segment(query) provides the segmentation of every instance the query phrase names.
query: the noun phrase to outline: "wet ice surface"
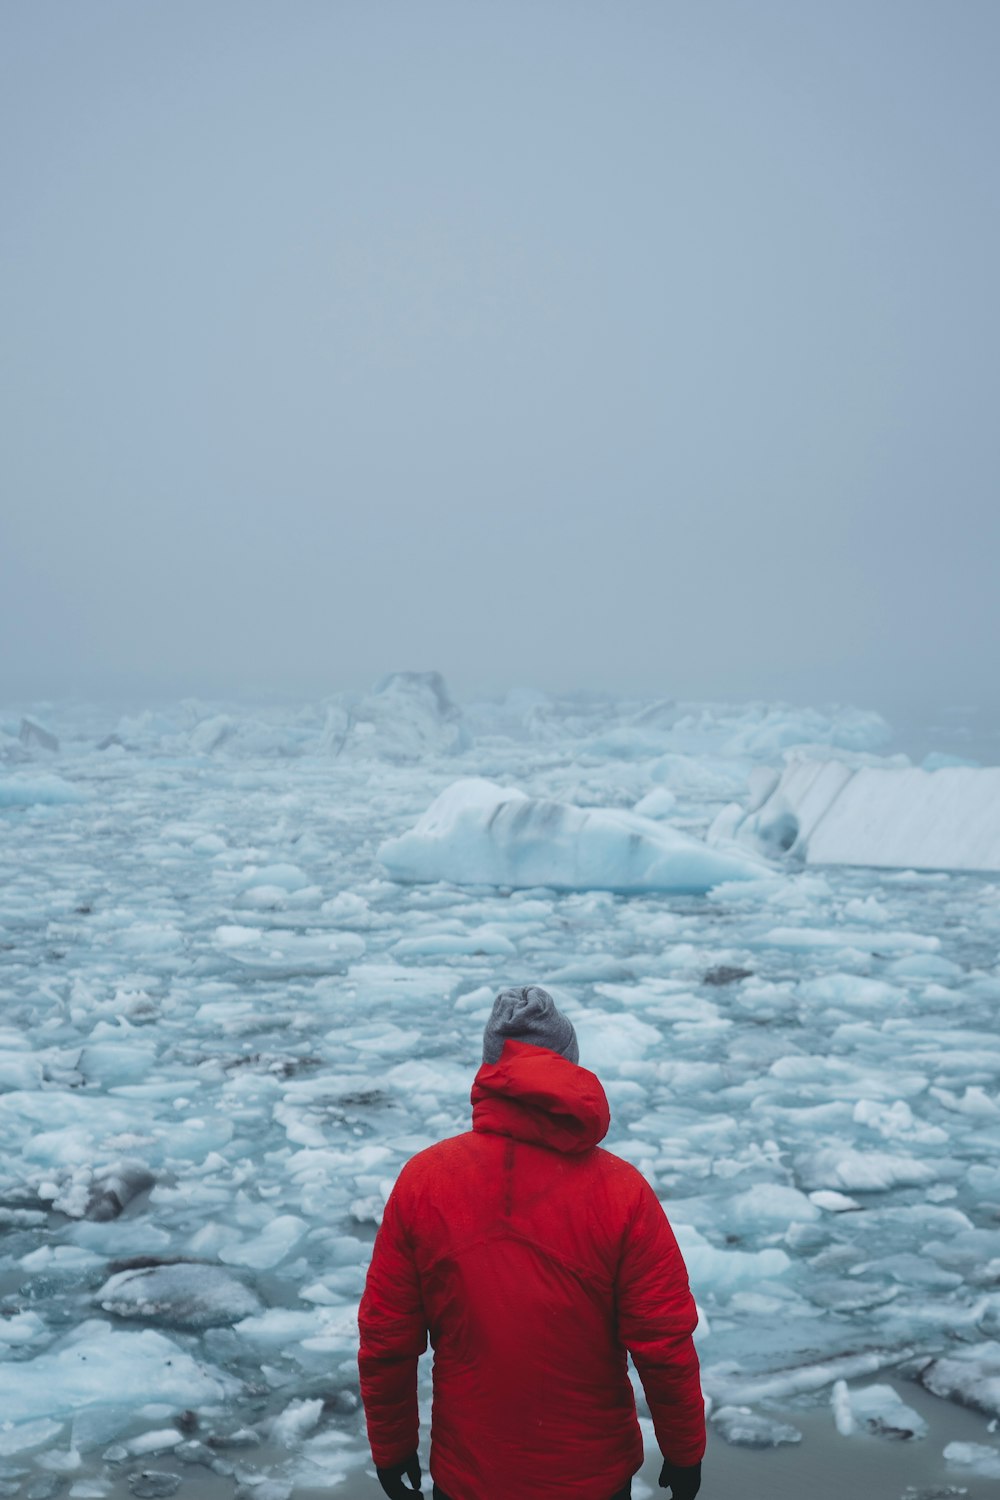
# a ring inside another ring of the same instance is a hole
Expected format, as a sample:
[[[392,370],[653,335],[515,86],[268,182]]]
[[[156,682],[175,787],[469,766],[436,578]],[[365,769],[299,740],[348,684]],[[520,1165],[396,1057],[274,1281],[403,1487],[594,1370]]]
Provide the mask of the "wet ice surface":
[[[846,1381],[854,1450],[897,1419],[885,1383],[974,1409],[960,1441],[1000,1449],[987,1424],[1000,1410],[1000,887],[994,877],[767,865],[715,886],[707,895],[395,883],[376,857],[380,846],[409,832],[443,790],[464,777],[483,777],[547,803],[627,812],[645,797],[652,826],[698,840],[754,769],[807,742],[851,753],[878,750],[884,733],[873,716],[518,700],[460,715],[423,684],[398,684],[360,704],[242,716],[188,705],[111,724],[98,710],[40,709],[32,718],[60,747],[5,722],[0,771],[0,1141],[0,1464],[12,1494],[152,1493],[148,1471],[180,1477],[188,1492],[273,1497],[325,1487],[358,1493],[367,1456],[356,1392],[356,1308],[382,1202],[400,1166],[416,1149],[468,1127],[468,1093],[492,996],[500,985],[538,980],[552,988],[577,1025],[583,1062],[601,1075],[613,1107],[609,1147],[636,1163],[655,1186],[679,1234],[704,1319],[698,1341],[718,1435],[756,1443],[802,1431],[807,1451],[816,1411],[833,1432],[830,1392]],[[993,1460],[963,1451],[951,1466],[971,1495]],[[611,843],[606,868],[621,870],[622,845]]]

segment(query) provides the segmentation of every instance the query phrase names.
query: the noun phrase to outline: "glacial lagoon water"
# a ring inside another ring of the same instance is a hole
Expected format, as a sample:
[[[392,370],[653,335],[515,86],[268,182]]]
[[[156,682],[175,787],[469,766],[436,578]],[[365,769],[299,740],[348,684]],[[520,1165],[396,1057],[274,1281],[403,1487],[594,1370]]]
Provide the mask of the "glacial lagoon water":
[[[540,981],[556,992],[612,1102],[610,1149],[631,1159],[652,1181],[682,1242],[703,1320],[698,1336],[721,1494],[823,1493],[821,1472],[893,1497],[925,1480],[987,1495],[1000,1397],[1000,883],[991,874],[810,868],[743,850],[744,869],[707,889],[603,889],[592,849],[582,889],[558,866],[551,885],[495,885],[464,862],[461,883],[394,879],[378,851],[413,828],[440,794],[464,778],[486,779],[552,806],[627,812],[645,799],[650,845],[701,842],[722,806],[744,796],[749,772],[804,746],[861,758],[885,751],[886,730],[875,714],[753,706],[625,704],[528,696],[457,711],[422,681],[401,681],[358,703],[251,711],[187,703],[112,719],[99,707],[31,704],[26,717],[58,745],[5,715],[0,749],[0,1473],[7,1494],[141,1494],[145,1470],[174,1475],[188,1495],[373,1494],[355,1379],[356,1308],[382,1203],[400,1166],[416,1149],[469,1126],[468,1093],[492,996],[502,984]],[[888,1383],[930,1426],[923,1438],[835,1430],[830,1397]],[[734,1408],[801,1433],[801,1441],[762,1453],[726,1443]],[[606,851],[609,886],[620,885],[623,853]],[[533,865],[505,849],[507,877]]]

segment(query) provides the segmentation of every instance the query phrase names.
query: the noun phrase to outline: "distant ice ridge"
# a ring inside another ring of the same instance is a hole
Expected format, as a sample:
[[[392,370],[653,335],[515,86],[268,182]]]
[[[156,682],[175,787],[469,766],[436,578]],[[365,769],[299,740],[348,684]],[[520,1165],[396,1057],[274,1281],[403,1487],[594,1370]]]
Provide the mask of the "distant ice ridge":
[[[449,755],[467,749],[471,738],[461,710],[452,701],[441,673],[400,671],[380,679],[368,693],[344,692],[316,704],[296,708],[259,706],[249,709],[243,706],[186,700],[169,708],[122,716],[113,730],[97,739],[97,748],[115,754],[130,752],[239,758],[266,757],[276,759],[314,755],[407,763],[430,756]],[[21,741],[10,741],[23,756]]]
[[[414,760],[430,754],[451,754],[467,748],[471,740],[459,709],[451,700],[440,672],[395,672],[381,679],[367,696],[343,695],[329,706],[323,733],[324,747],[336,753],[365,758],[375,756],[402,761]]]
[[[909,767],[864,765],[853,767],[844,761],[792,758],[781,774],[761,768],[750,775],[751,799],[746,809],[732,805],[722,810],[710,830],[709,841],[734,839],[761,852],[787,852],[813,865],[862,865],[881,868],[1000,871],[1000,768],[946,767],[932,771]]]
[[[409,882],[449,881],[455,884],[630,892],[666,891],[701,894],[724,881],[758,878],[764,871],[761,861],[749,855],[709,847],[697,839],[630,812],[607,808],[583,808],[533,797],[482,778],[466,778],[452,784],[434,802],[410,832],[383,842],[377,856],[395,878]]]

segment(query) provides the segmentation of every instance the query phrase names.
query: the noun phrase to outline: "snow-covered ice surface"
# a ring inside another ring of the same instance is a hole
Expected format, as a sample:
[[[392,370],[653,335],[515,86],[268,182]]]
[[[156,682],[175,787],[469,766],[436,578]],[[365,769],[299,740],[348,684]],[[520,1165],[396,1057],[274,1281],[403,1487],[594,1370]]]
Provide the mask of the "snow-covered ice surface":
[[[532,693],[458,710],[437,678],[395,676],[373,693],[300,708],[247,709],[190,703],[111,718],[101,709],[34,704],[0,717],[0,1461],[7,1493],[142,1493],[144,1470],[180,1475],[187,1493],[275,1495],[357,1485],[367,1458],[355,1379],[356,1308],[382,1203],[403,1161],[427,1143],[466,1128],[483,1023],[497,987],[534,980],[551,987],[578,1027],[582,1058],[605,1082],[614,1114],[608,1144],[648,1175],[677,1229],[703,1316],[698,1338],[716,1436],[804,1453],[836,1387],[851,1450],[905,1424],[906,1392],[968,1407],[962,1441],[996,1445],[986,1426],[1000,1410],[1000,888],[993,876],[815,868],[704,843],[717,814],[802,752],[873,757],[887,744],[882,720],[864,712],[547,699]],[[533,809],[495,839],[462,836],[416,849],[411,835],[443,792],[472,780]],[[953,1470],[973,1496],[986,1459],[964,1456]],[[545,819],[557,836],[559,860],[545,867]],[[687,875],[649,881],[657,858]],[[458,843],[462,868],[433,863]]]

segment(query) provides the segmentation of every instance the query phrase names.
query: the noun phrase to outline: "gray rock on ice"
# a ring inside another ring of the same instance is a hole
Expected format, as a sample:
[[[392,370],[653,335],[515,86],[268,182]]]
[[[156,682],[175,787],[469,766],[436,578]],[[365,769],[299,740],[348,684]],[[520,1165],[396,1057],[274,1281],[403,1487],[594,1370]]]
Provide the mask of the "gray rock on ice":
[[[140,1320],[152,1324],[196,1330],[231,1324],[261,1311],[263,1305],[255,1292],[230,1272],[211,1264],[180,1261],[128,1266],[110,1277],[96,1294],[96,1300],[104,1310],[124,1319]]]

